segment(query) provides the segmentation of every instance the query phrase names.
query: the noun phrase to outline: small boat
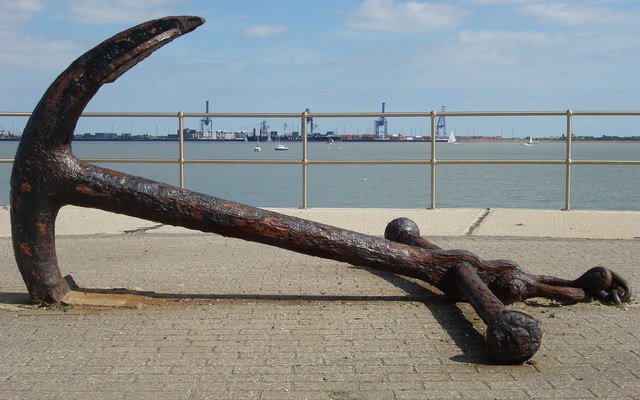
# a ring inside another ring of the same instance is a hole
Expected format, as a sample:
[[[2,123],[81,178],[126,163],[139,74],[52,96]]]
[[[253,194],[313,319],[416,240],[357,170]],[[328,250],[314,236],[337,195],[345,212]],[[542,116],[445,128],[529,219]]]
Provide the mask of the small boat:
[[[460,143],[456,140],[454,132],[454,129],[452,129],[448,137],[447,143],[450,144],[454,144],[456,145]]]
[[[289,148],[285,146],[280,143],[280,139],[278,136],[277,140],[277,144],[274,149],[276,151],[287,151],[288,149]]]
[[[257,138],[257,143],[254,149],[255,152],[260,152],[261,150],[261,148],[259,142],[259,135]]]
[[[327,142],[328,146],[327,149],[329,150],[331,149],[331,145],[335,143],[334,142],[333,138],[329,137],[328,139],[327,137]]]
[[[532,135],[531,137],[530,135],[528,142],[526,142],[522,143],[522,146],[532,147],[533,145]]]

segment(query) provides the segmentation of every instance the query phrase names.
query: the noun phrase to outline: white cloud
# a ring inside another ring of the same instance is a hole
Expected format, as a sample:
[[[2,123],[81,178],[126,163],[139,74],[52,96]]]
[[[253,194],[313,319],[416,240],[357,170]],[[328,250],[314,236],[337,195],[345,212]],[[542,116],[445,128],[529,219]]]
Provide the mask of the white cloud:
[[[478,31],[465,30],[458,32],[458,43],[464,46],[472,46],[478,48],[514,48],[527,45],[539,46],[551,43],[551,40],[548,34],[542,32],[528,31],[502,31],[480,30]]]
[[[422,75],[429,77],[438,76],[438,80],[431,79],[424,84],[431,85],[444,84],[450,87],[506,89],[544,86],[566,68],[563,63],[558,63],[556,56],[565,42],[561,37],[552,34],[530,31],[463,30],[442,45],[438,50],[438,56],[434,57],[432,48],[428,47],[416,52],[412,65],[419,73],[415,80],[420,80]]]
[[[45,7],[43,1],[39,0],[0,0],[0,6],[3,11],[3,15],[8,16],[6,15],[27,14],[43,11]]]
[[[55,39],[25,34],[24,29],[27,24],[47,9],[45,2],[38,0],[0,0],[0,41],[0,52],[3,56],[3,60],[0,64],[0,73],[7,74],[22,71],[26,68],[46,69],[51,68],[61,68],[69,62],[69,54],[79,53],[80,49],[73,41]]]
[[[495,5],[516,4],[520,4],[529,2],[532,0],[467,0],[468,2],[472,4],[485,5]]]
[[[484,30],[474,31],[466,30],[458,33],[455,45],[449,48],[449,55],[453,58],[461,60],[473,60],[473,65],[477,66],[482,65],[490,67],[509,67],[530,65],[539,62],[539,58],[553,47],[559,45],[559,40],[546,33],[530,31],[496,31]]]
[[[45,8],[43,2],[38,0],[0,0],[0,8],[2,11],[0,14],[0,33],[3,37],[22,28],[22,26],[32,18],[35,13],[42,12]]]
[[[468,12],[448,4],[413,1],[397,2],[393,0],[364,0],[358,8],[348,14],[347,25],[352,28],[361,30],[384,31],[399,33],[412,33],[427,32],[452,29],[466,16]]]
[[[130,0],[67,0],[69,16],[72,20],[83,23],[141,23],[148,20],[174,14],[173,5],[181,2],[181,0],[138,0],[134,1]]]
[[[285,26],[278,26],[270,25],[262,24],[264,25],[259,25],[245,30],[244,35],[248,37],[263,38],[268,37],[287,32],[288,28]]]
[[[44,69],[51,68],[62,68],[72,60],[73,55],[77,55],[81,54],[82,48],[75,42],[63,40],[54,40],[50,39],[25,36],[20,36],[19,40],[10,43],[4,42],[0,42],[0,52],[3,56],[4,61],[0,65],[0,71],[12,69],[16,67],[24,68],[24,67]]]
[[[630,17],[624,13],[601,7],[595,7],[579,4],[557,3],[533,3],[522,7],[520,11],[541,21],[564,26],[573,26],[593,24],[594,25],[601,25],[619,22],[627,20]]]

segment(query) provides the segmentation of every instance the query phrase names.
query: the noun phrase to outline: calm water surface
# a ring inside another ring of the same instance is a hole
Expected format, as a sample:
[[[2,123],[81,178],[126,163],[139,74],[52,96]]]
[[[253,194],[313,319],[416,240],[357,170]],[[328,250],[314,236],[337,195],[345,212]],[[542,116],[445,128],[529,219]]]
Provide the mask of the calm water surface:
[[[437,207],[522,208],[559,209],[564,207],[565,170],[563,165],[438,165],[437,170]],[[430,165],[310,165],[308,172],[308,203],[310,207],[361,207],[422,208],[430,206]],[[186,165],[185,170],[185,184],[188,189],[256,206],[271,207],[299,207],[302,202],[302,168],[298,165]],[[571,202],[573,209],[640,210],[640,166],[591,166],[573,165]],[[314,141],[309,144],[309,160],[430,160],[430,143],[335,143],[331,145]],[[563,160],[567,149],[563,142],[544,142],[528,147],[509,142],[485,143],[437,144],[436,159],[528,159]],[[289,151],[275,152],[273,143],[261,143],[262,152],[253,152],[254,143],[240,142],[185,142],[185,159],[301,160],[302,156],[302,143],[287,143]],[[76,156],[88,158],[162,158],[177,159],[178,151],[177,142],[74,142],[73,147]],[[577,160],[640,160],[640,143],[579,143],[574,143],[572,159]],[[179,166],[171,164],[102,164],[106,167],[177,185],[179,181]],[[8,205],[11,164],[0,164],[0,204]],[[0,158],[13,158],[18,142],[0,142]]]

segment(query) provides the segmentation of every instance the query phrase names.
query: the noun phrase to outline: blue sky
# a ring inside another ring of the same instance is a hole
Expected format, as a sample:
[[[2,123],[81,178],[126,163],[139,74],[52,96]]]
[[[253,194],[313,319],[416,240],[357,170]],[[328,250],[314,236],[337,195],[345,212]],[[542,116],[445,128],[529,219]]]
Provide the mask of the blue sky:
[[[378,112],[383,101],[388,111],[438,111],[443,104],[450,111],[581,110],[640,110],[640,0],[567,0],[563,1],[479,0],[423,1],[387,0],[325,0],[321,1],[275,0],[263,1],[211,0],[0,0],[0,111],[31,111],[49,84],[73,60],[93,46],[120,31],[147,20],[167,15],[198,15],[208,20],[204,26],[162,48],[112,84],[104,86],[88,106],[87,111],[120,112],[204,112],[204,100],[210,100],[212,112],[301,112],[308,107],[314,112]],[[512,119],[448,118],[447,125],[459,134],[488,134],[549,136],[562,133],[566,126],[562,119]],[[177,129],[175,120],[139,119],[127,120],[82,119],[77,131],[107,131],[162,134]],[[604,118],[582,118],[573,123],[576,134],[640,135],[639,117]],[[335,130],[341,133],[372,131],[373,119],[318,120],[318,131]],[[429,121],[391,119],[388,124],[390,133],[427,134]],[[215,129],[249,129],[259,121],[221,120],[214,122]],[[21,130],[26,119],[0,118],[3,128]],[[273,129],[282,130],[283,123],[296,127],[297,121],[268,121]],[[198,128],[198,120],[188,120],[187,127]]]

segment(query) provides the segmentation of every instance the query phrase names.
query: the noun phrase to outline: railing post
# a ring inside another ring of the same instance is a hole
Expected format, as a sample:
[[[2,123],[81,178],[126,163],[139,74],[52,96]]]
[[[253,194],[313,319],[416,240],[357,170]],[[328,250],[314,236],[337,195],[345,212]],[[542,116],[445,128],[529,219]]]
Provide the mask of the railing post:
[[[566,134],[567,138],[566,142],[565,179],[565,207],[563,210],[567,211],[571,211],[571,176],[572,154],[572,116],[573,112],[570,109],[566,111]]]
[[[303,174],[302,179],[302,204],[301,208],[304,209],[308,208],[307,198],[308,188],[308,160],[307,137],[308,108],[302,115],[301,121],[302,143],[302,170]]]
[[[430,115],[431,121],[431,157],[430,161],[431,171],[431,204],[430,208],[435,210],[436,206],[436,143],[435,139],[436,135],[436,111],[431,111]]]
[[[184,138],[183,134],[184,130],[184,114],[182,111],[178,113],[178,122],[179,126],[178,131],[179,153],[179,161],[178,159],[179,166],[180,188],[185,189],[184,164],[185,161],[184,156]]]

